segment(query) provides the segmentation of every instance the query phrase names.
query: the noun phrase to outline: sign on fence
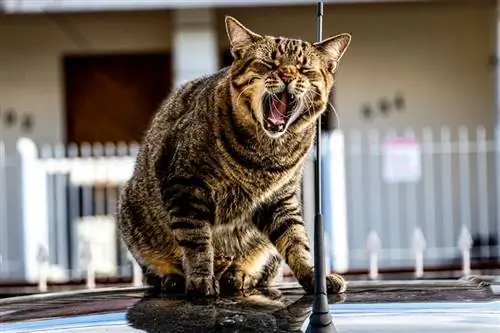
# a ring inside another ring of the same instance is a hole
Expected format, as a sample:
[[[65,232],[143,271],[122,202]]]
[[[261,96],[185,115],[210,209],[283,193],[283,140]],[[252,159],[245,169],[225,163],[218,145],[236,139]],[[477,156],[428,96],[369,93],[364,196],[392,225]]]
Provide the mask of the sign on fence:
[[[421,161],[421,152],[420,145],[416,139],[399,138],[387,140],[383,145],[383,180],[388,183],[409,182],[417,182],[421,177],[422,172]]]

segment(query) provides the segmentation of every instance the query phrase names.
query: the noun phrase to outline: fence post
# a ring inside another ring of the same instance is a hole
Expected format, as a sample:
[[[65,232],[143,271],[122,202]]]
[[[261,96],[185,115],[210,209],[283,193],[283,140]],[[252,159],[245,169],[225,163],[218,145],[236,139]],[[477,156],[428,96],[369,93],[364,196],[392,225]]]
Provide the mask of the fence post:
[[[371,280],[375,280],[379,278],[379,271],[378,267],[379,263],[379,252],[381,248],[381,242],[379,237],[376,231],[371,231],[368,236],[367,241],[367,249],[369,256],[369,277]]]
[[[419,279],[423,277],[424,273],[424,252],[426,245],[426,241],[422,231],[420,227],[416,227],[414,231],[413,238],[413,249],[415,256],[415,278]]]
[[[42,246],[40,246],[38,250],[37,261],[39,266],[38,289],[41,292],[45,292],[48,290],[47,279],[48,270],[49,264],[49,257],[47,249]]]
[[[141,287],[143,284],[143,275],[141,267],[139,265],[133,256],[130,251],[127,251],[127,258],[130,262],[132,266],[132,283],[134,287]]]
[[[93,247],[90,241],[85,241],[83,245],[82,257],[82,261],[84,264],[86,276],[86,285],[87,289],[94,289],[96,288],[94,260],[95,260],[93,251]]]
[[[458,241],[458,245],[461,251],[462,257],[462,272],[464,276],[470,275],[471,271],[471,264],[470,251],[473,243],[471,235],[466,225],[463,225],[459,237]]]
[[[436,169],[437,167],[435,149],[434,134],[431,128],[425,127],[422,131],[423,179],[424,203],[423,208],[424,226],[423,226],[426,233],[428,245],[431,248],[437,248],[438,246],[437,236],[439,233],[437,230],[438,223],[436,223],[437,219],[436,210],[436,192],[438,184],[437,178],[435,176]],[[432,257],[432,261],[437,258]]]
[[[471,196],[470,173],[470,162],[469,157],[470,153],[468,128],[462,125],[459,129],[458,137],[459,171],[460,175],[459,178],[460,184],[459,188],[460,198],[460,220],[462,225],[471,226]]]
[[[40,164],[37,154],[37,149],[35,144],[31,139],[25,138],[20,138],[17,142],[17,149],[21,159],[21,196],[22,214],[23,234],[24,264],[25,280],[28,282],[37,282],[39,274],[37,258],[39,247],[49,249],[49,244],[47,206],[47,183],[46,174]]]

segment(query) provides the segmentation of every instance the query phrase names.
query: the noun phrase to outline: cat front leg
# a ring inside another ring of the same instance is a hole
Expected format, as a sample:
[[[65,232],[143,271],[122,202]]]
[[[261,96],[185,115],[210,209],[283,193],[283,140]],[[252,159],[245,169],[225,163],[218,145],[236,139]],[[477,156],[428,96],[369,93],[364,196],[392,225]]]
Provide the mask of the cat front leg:
[[[214,219],[214,211],[209,201],[205,200],[204,191],[198,187],[196,188],[187,188],[184,186],[169,198],[167,206],[169,214],[169,226],[175,241],[182,251],[183,257],[183,266],[185,277],[185,281],[186,295],[196,297],[214,296],[219,294],[219,286],[214,274],[214,249],[212,241],[212,227]]]
[[[211,228],[207,221],[198,221],[184,217],[172,218],[171,227],[175,240],[183,253],[183,265],[185,276],[186,296],[213,296],[219,293],[218,283],[214,275],[214,250],[212,244],[212,239]]]
[[[300,203],[295,192],[290,190],[288,194],[283,193],[276,198],[273,202],[266,205],[259,212],[260,215],[256,221],[257,227],[265,233],[288,265],[299,282],[306,291],[312,293],[314,290],[314,267],[312,263],[312,255],[307,234],[301,212]],[[326,276],[327,290],[330,293],[339,293],[346,291],[346,282],[340,275],[333,273]]]

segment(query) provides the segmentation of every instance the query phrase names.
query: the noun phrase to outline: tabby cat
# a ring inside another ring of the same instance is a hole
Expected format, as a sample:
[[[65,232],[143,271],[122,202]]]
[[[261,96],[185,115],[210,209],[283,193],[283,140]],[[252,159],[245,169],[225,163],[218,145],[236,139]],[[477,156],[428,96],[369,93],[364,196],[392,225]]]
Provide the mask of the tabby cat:
[[[297,194],[306,157],[314,144],[316,119],[325,111],[334,81],[334,75],[351,39],[350,34],[341,34],[316,43],[296,39],[257,35],[232,17],[225,17],[226,28],[234,61],[232,65],[213,74],[190,81],[169,95],[157,112],[145,134],[132,176],[121,192],[117,214],[119,230],[127,246],[143,268],[148,283],[167,291],[183,291],[188,296],[204,297],[256,287],[272,285],[276,278],[283,258],[307,293],[313,291],[313,267],[311,253]],[[344,292],[347,284],[339,274],[327,275],[328,293]]]

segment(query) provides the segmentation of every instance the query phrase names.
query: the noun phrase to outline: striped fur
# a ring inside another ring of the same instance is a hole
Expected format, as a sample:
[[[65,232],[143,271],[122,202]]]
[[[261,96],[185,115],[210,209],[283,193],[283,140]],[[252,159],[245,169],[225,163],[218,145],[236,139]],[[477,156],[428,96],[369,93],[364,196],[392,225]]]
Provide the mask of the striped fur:
[[[307,292],[313,289],[313,269],[309,244],[297,195],[305,159],[314,143],[315,131],[314,122],[326,108],[338,63],[350,43],[350,35],[343,34],[315,44],[300,40],[257,35],[229,16],[226,25],[234,60],[232,65],[215,73],[189,82],[172,93],[164,102],[155,116],[143,140],[133,175],[122,191],[117,212],[119,230],[125,243],[144,268],[148,282],[168,290],[183,291],[192,296],[216,295],[221,291],[273,285],[283,258]],[[338,274],[328,276],[328,292],[345,291],[345,282]]]

